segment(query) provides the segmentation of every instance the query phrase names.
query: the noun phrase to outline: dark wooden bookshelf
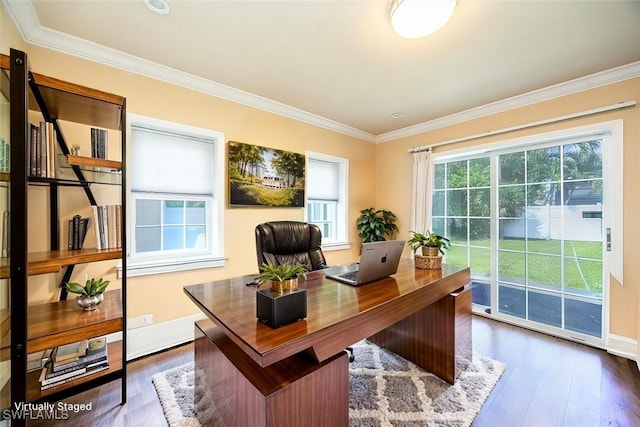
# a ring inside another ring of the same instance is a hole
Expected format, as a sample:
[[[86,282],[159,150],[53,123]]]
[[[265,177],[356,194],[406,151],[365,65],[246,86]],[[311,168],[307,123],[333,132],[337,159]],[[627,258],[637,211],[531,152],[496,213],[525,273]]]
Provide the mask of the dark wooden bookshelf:
[[[121,383],[121,404],[126,403],[126,284],[126,233],[126,215],[121,218],[121,248],[65,250],[60,233],[61,226],[59,189],[63,187],[79,187],[69,191],[85,193],[88,207],[101,205],[92,192],[92,184],[120,185],[121,212],[126,212],[126,199],[123,185],[125,180],[125,157],[118,160],[94,158],[72,155],[63,133],[68,122],[87,127],[87,137],[92,126],[119,132],[117,140],[121,153],[126,153],[126,99],[120,96],[42,75],[29,70],[27,54],[11,48],[11,57],[0,55],[0,66],[6,70],[11,90],[2,92],[9,95],[10,108],[11,173],[0,173],[0,181],[8,182],[11,229],[11,258],[0,258],[0,279],[10,279],[11,293],[10,310],[5,317],[0,310],[0,357],[11,362],[11,377],[1,390],[0,409],[8,408],[12,403],[45,400],[53,402],[115,380]],[[27,356],[68,343],[121,333],[121,339],[108,345],[109,368],[41,391],[39,380],[41,370],[27,372]],[[123,273],[120,287],[114,286],[104,294],[105,298],[97,310],[84,312],[76,303],[74,294],[68,294],[62,284],[72,280],[76,264],[121,260]],[[27,168],[30,114],[41,112],[41,120],[52,124],[56,137],[57,151],[63,155],[56,157],[56,175],[52,177],[32,177]],[[48,209],[37,218],[49,222],[48,250],[33,252],[29,249],[28,196],[30,186],[48,186]],[[33,304],[29,302],[30,276],[59,273],[61,292],[52,292],[51,297],[61,301]],[[25,420],[14,420],[17,427],[26,425]]]

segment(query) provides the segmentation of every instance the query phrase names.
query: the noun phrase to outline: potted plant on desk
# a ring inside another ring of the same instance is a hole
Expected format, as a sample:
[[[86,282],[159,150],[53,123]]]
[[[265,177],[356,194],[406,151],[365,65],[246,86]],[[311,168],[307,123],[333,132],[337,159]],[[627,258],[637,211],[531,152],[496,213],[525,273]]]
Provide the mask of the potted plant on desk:
[[[299,279],[306,280],[306,275],[309,271],[302,264],[283,264],[274,266],[266,264],[263,264],[260,270],[260,274],[258,278],[261,282],[268,282],[271,290],[281,293],[297,290]]]
[[[426,233],[419,233],[411,230],[411,236],[407,243],[415,253],[414,256],[415,265],[417,268],[428,269],[440,269],[442,264],[442,259],[441,255],[444,255],[446,250],[450,249],[450,240],[447,238],[427,230]],[[418,249],[421,249],[422,255],[417,254]]]

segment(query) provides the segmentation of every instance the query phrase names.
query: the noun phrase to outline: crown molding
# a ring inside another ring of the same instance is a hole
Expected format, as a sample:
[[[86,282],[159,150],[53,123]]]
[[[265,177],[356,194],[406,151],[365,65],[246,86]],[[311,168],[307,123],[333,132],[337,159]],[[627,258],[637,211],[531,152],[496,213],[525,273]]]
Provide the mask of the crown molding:
[[[41,26],[30,1],[8,0],[0,0],[18,28],[21,35],[26,42],[60,52],[107,65],[177,85],[295,120],[329,130],[372,143],[377,139],[375,135],[327,118],[260,96],[178,70],[82,39]]]
[[[537,103],[572,94],[605,85],[633,78],[640,77],[640,61],[632,63],[565,82],[477,107],[453,114],[393,131],[378,135],[375,143],[382,143],[420,134],[432,130],[480,118]]]
[[[502,112],[632,78],[640,76],[640,61],[565,82],[428,121],[382,134],[377,136],[351,126],[263,97],[146,60],[41,26],[30,0],[0,0],[15,23],[21,35],[26,42],[74,56],[93,61],[177,85],[322,128],[372,143],[384,143]]]

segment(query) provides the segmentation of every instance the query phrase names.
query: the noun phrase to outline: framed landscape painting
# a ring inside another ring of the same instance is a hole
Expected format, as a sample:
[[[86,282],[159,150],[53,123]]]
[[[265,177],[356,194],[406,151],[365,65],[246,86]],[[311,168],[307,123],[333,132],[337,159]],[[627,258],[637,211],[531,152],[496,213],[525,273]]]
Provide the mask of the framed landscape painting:
[[[228,144],[228,167],[230,206],[237,206],[304,207],[305,175],[305,156],[301,154],[237,142],[231,140]]]

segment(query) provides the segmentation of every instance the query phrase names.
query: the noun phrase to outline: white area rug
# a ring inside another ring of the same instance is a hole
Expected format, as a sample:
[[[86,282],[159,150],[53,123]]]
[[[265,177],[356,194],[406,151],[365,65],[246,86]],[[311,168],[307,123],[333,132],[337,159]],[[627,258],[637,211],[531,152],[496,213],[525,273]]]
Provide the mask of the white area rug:
[[[460,374],[455,385],[451,385],[398,356],[366,341],[362,341],[353,346],[357,360],[349,365],[350,375],[350,426],[357,427],[391,426],[400,427],[436,426],[441,427],[464,427],[470,425],[505,369],[505,364],[475,353],[471,361],[461,359],[457,361]],[[194,390],[194,363],[190,363],[155,375],[152,378],[169,425],[173,427],[220,426],[205,390]],[[201,423],[196,416],[199,411]]]

